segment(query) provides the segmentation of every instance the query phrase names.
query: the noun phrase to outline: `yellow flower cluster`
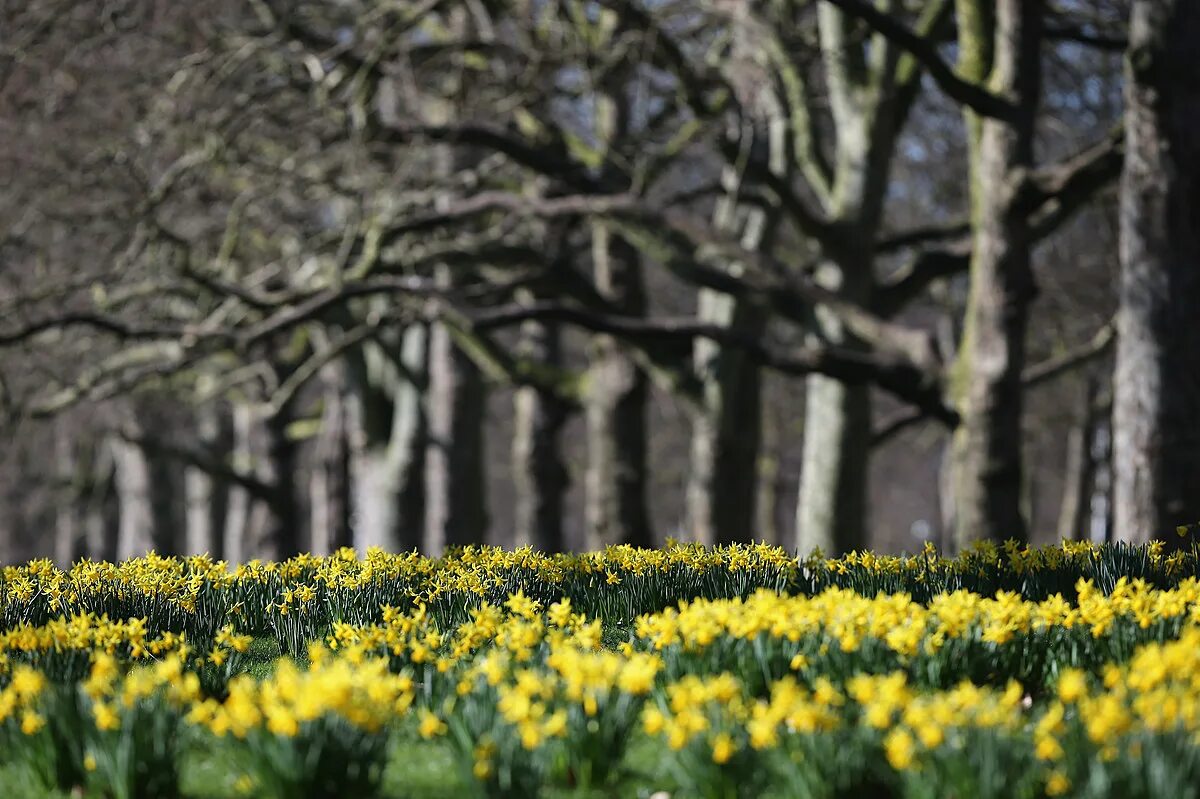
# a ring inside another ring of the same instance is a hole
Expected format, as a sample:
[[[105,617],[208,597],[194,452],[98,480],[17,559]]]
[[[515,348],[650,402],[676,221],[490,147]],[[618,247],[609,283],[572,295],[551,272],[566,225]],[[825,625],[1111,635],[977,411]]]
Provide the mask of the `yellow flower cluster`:
[[[45,724],[45,720],[37,710],[37,700],[46,685],[45,677],[39,672],[27,666],[20,666],[13,670],[9,684],[0,693],[0,724],[5,723],[8,719],[16,717],[20,718],[20,730],[26,735],[36,734]]]
[[[763,636],[795,643],[811,636],[824,636],[845,652],[856,652],[868,638],[880,641],[903,658],[937,651],[949,640],[978,634],[982,641],[1002,645],[1019,635],[1086,626],[1094,637],[1103,636],[1117,619],[1128,618],[1144,629],[1157,621],[1200,620],[1200,581],[1190,577],[1169,591],[1154,589],[1144,581],[1120,579],[1111,595],[1103,595],[1088,581],[1078,582],[1079,605],[1071,605],[1059,594],[1039,602],[1026,601],[1013,592],[998,592],[993,599],[962,590],[936,596],[927,604],[917,603],[907,594],[882,594],[868,599],[848,589],[830,588],[815,596],[785,596],[762,589],[746,599],[696,600],[636,619],[636,637],[658,651],[675,645],[687,651],[702,650],[725,638],[747,641]]]
[[[244,674],[230,680],[227,697],[222,702],[208,697],[193,703],[187,715],[188,722],[205,728],[218,737],[244,738],[254,730],[265,730],[275,735],[289,737],[297,735],[302,725],[324,717],[335,716],[361,729],[375,731],[408,712],[415,698],[413,680],[407,674],[390,674],[385,661],[376,659],[354,664],[347,660],[329,657],[315,646],[311,668],[302,670],[289,660],[281,660],[271,675],[261,681]]]
[[[105,616],[97,617],[91,612],[66,618],[60,618],[41,625],[20,624],[0,634],[0,674],[5,673],[13,656],[26,657],[40,653],[60,653],[71,650],[87,653],[98,652],[113,654],[119,650],[133,659],[155,658],[186,650],[186,635],[167,632],[151,637],[146,628],[146,620],[138,618],[112,622]]]

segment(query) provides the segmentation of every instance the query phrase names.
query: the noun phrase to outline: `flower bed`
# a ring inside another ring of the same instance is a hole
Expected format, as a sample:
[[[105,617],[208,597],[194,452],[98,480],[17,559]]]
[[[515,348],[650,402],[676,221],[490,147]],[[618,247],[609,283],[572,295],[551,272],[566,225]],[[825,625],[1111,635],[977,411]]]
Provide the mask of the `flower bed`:
[[[524,550],[464,549],[438,560],[373,551],[228,567],[204,558],[143,558],[120,564],[82,562],[65,572],[42,560],[4,569],[0,597],[0,778],[32,797],[82,789],[108,797],[235,796],[557,796],[570,795],[781,796],[1186,796],[1200,783],[1200,589],[1195,549],[1068,544],[1042,549],[985,546],[952,560],[927,550],[913,557],[794,558],[762,545],[705,548],[692,545],[550,557]]]

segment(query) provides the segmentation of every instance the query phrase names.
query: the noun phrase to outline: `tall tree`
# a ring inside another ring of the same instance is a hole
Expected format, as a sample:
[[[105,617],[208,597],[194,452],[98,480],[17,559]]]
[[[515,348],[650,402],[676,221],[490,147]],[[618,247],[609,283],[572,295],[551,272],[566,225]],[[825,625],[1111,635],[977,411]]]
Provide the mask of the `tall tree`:
[[[820,197],[830,232],[822,236],[822,258],[816,280],[846,301],[870,308],[875,292],[875,247],[883,222],[884,203],[898,136],[914,103],[921,79],[921,64],[880,31],[864,38],[857,28],[859,19],[830,3],[819,4],[818,27],[822,63],[831,111],[833,156],[826,165],[818,148],[812,100],[802,94],[792,100],[794,115],[807,132],[808,145],[796,148],[800,172],[808,177]],[[815,374],[807,379],[804,449],[796,522],[798,547],[802,552],[818,547],[831,555],[866,546],[866,496],[871,423],[870,388],[865,384],[852,385]],[[869,346],[837,316],[818,309],[813,333],[825,342],[859,349]],[[936,36],[950,9],[949,2],[927,2],[917,23],[916,36]],[[799,65],[792,64],[792,74],[798,74]]]
[[[1121,185],[1120,224],[1122,265],[1113,410],[1114,532],[1119,540],[1142,541],[1167,534],[1177,526],[1200,521],[1200,328],[1195,321],[1200,302],[1200,95],[1200,65],[1194,49],[1200,38],[1200,5],[1186,0],[1133,0],[1125,78],[1127,155]]]
[[[1026,538],[1026,527],[1021,511],[1023,373],[1029,308],[1035,291],[1031,260],[1033,240],[1028,211],[1034,155],[1034,137],[1039,95],[1043,8],[1037,0],[958,0],[959,72],[996,101],[986,110],[968,104],[965,110],[968,140],[972,247],[969,293],[961,340],[951,379],[951,393],[962,420],[954,435],[950,463],[953,485],[954,546],[961,548],[980,539]]]

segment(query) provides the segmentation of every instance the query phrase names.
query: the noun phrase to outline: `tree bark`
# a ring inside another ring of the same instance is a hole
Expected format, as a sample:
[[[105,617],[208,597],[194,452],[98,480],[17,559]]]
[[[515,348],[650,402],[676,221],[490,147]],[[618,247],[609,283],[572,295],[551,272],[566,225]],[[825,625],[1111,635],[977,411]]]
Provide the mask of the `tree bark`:
[[[563,524],[564,498],[570,480],[562,456],[559,438],[567,417],[567,409],[562,401],[549,392],[525,385],[516,389],[514,397],[514,428],[512,448],[512,460],[514,491],[514,547],[531,546],[541,551],[557,552],[564,550]],[[519,356],[539,365],[561,367],[560,331],[556,325],[531,321],[522,324]]]
[[[225,524],[230,488],[226,480],[194,465],[187,465],[184,474],[184,489],[186,504],[186,530],[185,553],[190,554],[209,554],[218,560],[224,557],[222,532]],[[225,462],[232,442],[229,420],[225,416],[225,409],[219,404],[210,404],[197,409],[196,418],[198,445],[210,457],[219,462]]]
[[[689,533],[696,540],[710,545],[750,540],[753,536],[756,517],[758,459],[761,434],[760,368],[741,352],[720,346],[708,340],[699,340],[694,347],[694,367],[703,387],[700,405],[693,411],[690,468],[686,495]],[[752,336],[761,335],[765,316],[760,309],[724,294],[705,289],[700,292],[698,315],[700,320],[726,326]]]
[[[820,375],[811,375],[806,380],[803,456],[796,520],[796,544],[798,553],[805,554],[818,549],[830,557],[866,548],[866,497],[872,420],[869,386],[851,385]],[[855,302],[867,303],[870,292],[871,275],[868,258],[864,263],[827,264],[825,268],[834,274],[824,280],[827,286]],[[850,347],[861,345],[836,318],[817,309],[817,336],[823,342]],[[862,241],[873,241],[873,234],[864,230]]]
[[[311,543],[308,550],[315,555],[326,555],[344,546],[352,546],[350,522],[351,504],[349,421],[346,380],[341,363],[333,363],[323,369],[321,379],[323,404],[320,428],[315,445],[309,492]]]
[[[1189,0],[1134,0],[1130,28],[1130,48],[1126,59],[1125,114],[1126,151],[1120,197],[1121,275],[1113,412],[1114,534],[1119,541],[1145,541],[1162,535],[1173,541],[1175,527],[1200,521],[1200,328],[1195,321],[1200,302],[1200,96],[1200,64],[1194,51],[1200,39],[1200,6]]]
[[[610,335],[595,335],[591,340],[585,414],[587,433],[587,463],[585,481],[585,547],[595,551],[611,545],[624,544],[646,547],[652,546],[651,526],[646,501],[647,471],[646,405],[648,396],[648,378],[618,342]],[[646,301],[639,254],[630,244],[597,222],[592,225],[592,254],[595,283],[600,294],[629,315],[644,315]]]
[[[116,556],[121,560],[144,555],[151,550],[166,555],[175,554],[177,533],[182,521],[176,511],[179,506],[176,475],[177,466],[162,458],[154,456],[141,446],[129,441],[117,440],[113,442],[119,512],[119,527]]]
[[[54,421],[54,453],[56,480],[60,492],[55,508],[54,560],[65,569],[85,552],[84,532],[82,524],[80,494],[77,476],[79,466],[72,435],[67,428],[67,418],[60,417]]]
[[[225,557],[233,563],[251,559],[277,559],[290,557],[300,551],[303,538],[298,467],[299,444],[290,437],[288,427],[294,419],[291,402],[266,417],[253,406],[241,404],[234,407],[233,456],[235,468],[256,480],[263,490],[252,493],[246,486],[237,486],[231,492],[225,530]]]
[[[813,376],[807,379],[802,472],[796,520],[797,551],[806,554],[818,548],[828,556],[866,548],[866,498],[871,416],[869,388],[861,385],[848,385],[829,378]]]
[[[1093,454],[1098,421],[1097,404],[1098,389],[1095,379],[1090,375],[1085,377],[1079,392],[1079,406],[1076,419],[1069,432],[1066,447],[1067,458],[1058,523],[1058,536],[1060,540],[1087,540],[1091,511],[1091,501],[1095,488],[1096,463]]]
[[[119,504],[116,486],[114,451],[114,441],[104,436],[94,446],[85,460],[88,466],[84,491],[83,523],[85,538],[85,554],[92,559],[112,562],[117,560],[119,532]]]
[[[426,457],[426,524],[425,547],[428,554],[437,556],[450,546],[483,543],[486,539],[488,522],[484,473],[484,419],[486,411],[486,387],[481,372],[468,355],[456,345],[451,329],[444,322],[435,322],[430,331],[428,406],[429,439]]]
[[[223,549],[225,559],[232,563],[244,562],[253,550],[251,540],[255,501],[249,490],[243,485],[233,485],[230,490],[227,512],[223,532]],[[255,467],[253,440],[255,420],[253,410],[248,404],[236,403],[232,409],[232,465],[235,470],[248,474],[253,474]]]
[[[921,72],[891,43],[876,35],[867,53],[859,41],[857,20],[828,2],[818,7],[818,32],[834,130],[834,152],[831,181],[821,196],[835,233],[822,243],[823,262],[817,273],[817,282],[852,303],[870,308],[874,281],[874,242],[878,237],[897,136],[912,106]],[[871,398],[869,386],[840,383],[818,374],[807,377],[803,454],[796,515],[797,550],[804,554],[817,548],[831,556],[866,547],[868,469],[871,443]],[[818,307],[812,337],[822,343],[849,348],[865,346],[837,318]],[[801,171],[810,176],[819,170],[814,163],[800,163]],[[922,21],[925,25],[944,14],[943,8]]]
[[[784,546],[780,514],[783,509],[782,499],[787,487],[783,482],[781,464],[786,445],[784,439],[780,415],[764,404],[762,424],[764,444],[760,453],[757,472],[758,482],[756,505],[758,517],[756,521],[755,539],[777,546]]]
[[[428,422],[422,396],[428,379],[429,331],[425,325],[412,325],[403,332],[395,355],[390,355],[372,343],[354,362],[356,391],[350,411],[355,420],[353,463],[354,545],[362,552],[373,545],[391,551],[409,551],[421,548],[425,525],[425,462],[428,443]]]
[[[271,488],[262,504],[266,512],[263,533],[258,546],[259,557],[270,559],[285,559],[300,553],[303,549],[304,533],[301,511],[299,460],[299,446],[289,433],[288,428],[295,419],[290,401],[281,409],[263,420],[264,449],[262,455],[262,480]]]
[[[961,342],[951,381],[951,393],[962,420],[954,434],[950,459],[955,497],[953,546],[960,550],[979,540],[1027,539],[1022,509],[1021,428],[1026,329],[1034,288],[1031,261],[1032,239],[1023,198],[1033,164],[1033,139],[1039,84],[1042,7],[1036,0],[999,0],[993,17],[986,16],[992,0],[959,0],[961,72],[1011,101],[1014,110],[1009,119],[979,118],[967,110],[970,165],[972,239],[971,282]]]

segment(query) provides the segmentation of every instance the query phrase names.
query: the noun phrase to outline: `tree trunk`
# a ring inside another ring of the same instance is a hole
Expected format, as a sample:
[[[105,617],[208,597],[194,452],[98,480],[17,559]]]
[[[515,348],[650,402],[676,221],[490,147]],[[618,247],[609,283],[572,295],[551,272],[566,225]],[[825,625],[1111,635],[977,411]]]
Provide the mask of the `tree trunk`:
[[[784,546],[780,515],[785,487],[782,481],[781,463],[785,445],[780,415],[765,405],[762,424],[764,445],[759,457],[756,506],[758,514],[755,539],[777,546]]]
[[[587,464],[585,480],[585,549],[594,550],[617,544],[652,547],[651,526],[646,502],[647,470],[646,406],[649,385],[645,374],[611,335],[592,336],[585,413],[587,433]],[[595,282],[599,292],[627,314],[637,316],[645,314],[645,297],[640,258],[635,248],[599,223],[592,224],[592,254]]]
[[[373,344],[355,361],[356,391],[350,410],[356,421],[351,426],[355,432],[353,452],[354,496],[354,546],[364,552],[369,546],[378,546],[390,551],[409,551],[421,548],[425,524],[425,461],[428,442],[427,415],[422,399],[428,376],[428,327],[414,324],[403,332],[395,359]]]
[[[179,464],[146,446],[119,437],[112,441],[119,520],[116,555],[121,560],[141,556],[152,550],[164,555],[174,555],[182,546],[180,533],[183,527],[182,472]],[[145,437],[142,419],[133,419],[130,426],[135,437]],[[137,413],[144,414],[154,409],[140,408]]]
[[[1090,375],[1085,378],[1080,391],[1078,417],[1069,432],[1066,448],[1067,459],[1058,522],[1058,536],[1060,540],[1087,540],[1091,509],[1091,500],[1095,487],[1096,463],[1093,457],[1093,447],[1097,429],[1097,387],[1095,379]]]
[[[113,441],[106,437],[98,441],[85,460],[88,465],[88,472],[85,479],[83,517],[85,541],[85,554],[92,559],[112,562],[117,560],[119,532],[119,503],[117,495]]]
[[[806,554],[817,548],[831,556],[866,548],[866,505],[867,473],[871,428],[871,412],[869,388],[864,385],[850,385],[815,374],[806,380],[803,459],[796,525],[797,552]]]
[[[757,473],[761,422],[760,369],[743,353],[731,348],[722,348],[709,340],[698,340],[694,347],[694,365],[704,389],[700,405],[693,413],[690,469],[687,490],[688,525],[693,539],[709,544],[728,543],[753,539],[756,514]],[[749,336],[761,335],[764,317],[763,310],[720,293],[704,289],[700,293],[698,316],[700,320],[739,330]]]
[[[262,537],[259,542],[258,556],[267,559],[285,559],[298,554],[303,548],[304,535],[299,482],[298,444],[289,434],[288,428],[294,419],[291,403],[263,420],[264,448],[262,454],[262,479],[270,488],[263,504],[266,514]]]
[[[152,457],[143,447],[131,441],[117,440],[113,443],[116,472],[116,485],[119,508],[119,523],[117,557],[121,560],[145,555],[151,549],[163,554],[171,554],[171,539],[175,532],[175,520],[172,513],[174,496],[170,465]]]
[[[184,486],[186,505],[186,532],[185,553],[190,554],[209,554],[218,560],[224,558],[222,533],[226,517],[229,495],[229,486],[227,481],[199,467],[190,465],[185,467]],[[196,419],[199,445],[205,454],[217,461],[224,462],[231,445],[231,431],[222,406],[213,404],[197,408]]]
[[[834,150],[829,185],[817,191],[834,226],[834,235],[822,243],[824,261],[816,276],[818,282],[853,304],[870,307],[874,285],[874,245],[879,233],[897,135],[907,119],[920,86],[920,68],[880,35],[864,46],[859,22],[831,3],[820,3],[817,12],[818,33],[833,129]],[[871,445],[871,396],[869,386],[842,384],[817,374],[806,379],[806,411],[803,456],[796,514],[797,548],[802,554],[817,548],[833,556],[866,547],[868,471]],[[854,349],[864,345],[833,316],[818,308],[813,333],[821,342]],[[950,10],[944,2],[929,2],[922,11],[920,25],[925,32],[935,30]],[[809,177],[822,171],[812,155],[798,154],[802,172]]]
[[[564,497],[569,483],[568,472],[562,458],[559,438],[567,415],[565,404],[552,394],[534,387],[524,386],[516,389],[514,399],[514,429],[512,451],[514,494],[514,547],[529,545],[545,552],[558,552],[564,549],[563,524]],[[561,352],[559,332],[556,325],[531,321],[523,324],[521,330],[520,356],[538,364],[553,367],[561,367]]]
[[[55,524],[54,557],[56,563],[66,569],[83,554],[85,545],[81,514],[79,485],[76,477],[79,467],[71,433],[66,426],[67,418],[58,418],[54,426],[54,449],[56,480],[60,491],[55,507]]]
[[[796,521],[796,549],[803,556],[818,548],[829,557],[866,548],[866,497],[872,421],[869,386],[862,384],[851,385],[815,373],[806,379],[803,455]],[[864,305],[869,301],[871,278],[869,255],[863,259],[849,259],[842,265],[826,264],[818,278],[832,290],[852,301]],[[860,344],[836,317],[817,308],[816,335],[821,342],[843,347],[854,347]],[[862,231],[861,242],[873,241],[872,232]]]
[[[686,493],[688,529],[693,539],[710,545],[751,540],[755,535],[757,491],[762,416],[760,368],[743,351],[719,345],[709,339],[698,339],[693,346],[693,366],[702,389],[700,401],[693,411],[689,478]],[[735,169],[727,166],[722,176],[726,194],[719,200],[714,215],[714,226],[730,234],[740,234],[742,246],[751,251],[760,248],[768,224],[764,211],[738,206],[739,175]],[[757,338],[765,332],[767,314],[758,306],[706,288],[699,291],[697,319],[740,332],[749,338]],[[735,263],[727,266],[735,274],[741,266]],[[747,141],[754,134],[746,132]]]
[[[429,441],[426,457],[426,529],[425,544],[428,555],[439,555],[449,546],[481,543],[485,541],[488,522],[484,473],[484,419],[486,411],[486,388],[481,372],[468,356],[454,342],[452,330],[444,323],[438,322],[431,326],[429,352],[429,387],[427,397]]]
[[[964,60],[963,73],[1009,99],[1016,109],[1010,119],[979,118],[967,111],[970,163],[972,237],[971,282],[961,344],[951,380],[951,393],[962,420],[952,440],[951,466],[954,489],[954,546],[960,550],[979,540],[1027,539],[1022,512],[1021,424],[1023,396],[1021,377],[1025,364],[1025,341],[1030,302],[1034,295],[1031,255],[1032,240],[1022,197],[1033,162],[1033,135],[1039,87],[1040,31],[1043,12],[1036,0],[1000,0],[995,7],[994,30],[971,15],[991,0],[960,1],[960,55]],[[971,60],[985,53],[993,49],[991,65]],[[962,7],[972,6],[964,19]]]
[[[1130,48],[1126,64],[1125,157],[1120,206],[1121,256],[1122,263],[1114,394],[1114,535],[1122,541],[1144,541],[1169,534],[1178,526],[1200,521],[1200,327],[1195,322],[1200,296],[1200,70],[1194,49],[1200,38],[1200,5],[1190,0],[1134,0],[1130,29]]]
[[[237,486],[231,492],[225,528],[225,557],[233,563],[253,559],[277,559],[289,557],[299,552],[303,540],[300,498],[298,492],[298,445],[287,432],[293,418],[290,404],[264,419],[255,407],[242,404],[234,407],[233,442],[233,457],[235,468],[256,480],[262,489],[254,492],[245,486]]]
[[[223,531],[223,550],[225,559],[231,563],[240,563],[252,556],[253,548],[251,540],[255,503],[253,495],[245,486],[235,485],[230,488],[226,518]],[[255,467],[253,440],[255,422],[253,409],[248,404],[236,403],[232,410],[232,465],[235,470],[248,474],[253,474]]]
[[[317,555],[326,555],[344,546],[352,546],[350,522],[350,457],[348,403],[344,371],[340,363],[333,363],[321,370],[323,404],[320,428],[315,445],[309,492],[311,541],[308,551]]]

